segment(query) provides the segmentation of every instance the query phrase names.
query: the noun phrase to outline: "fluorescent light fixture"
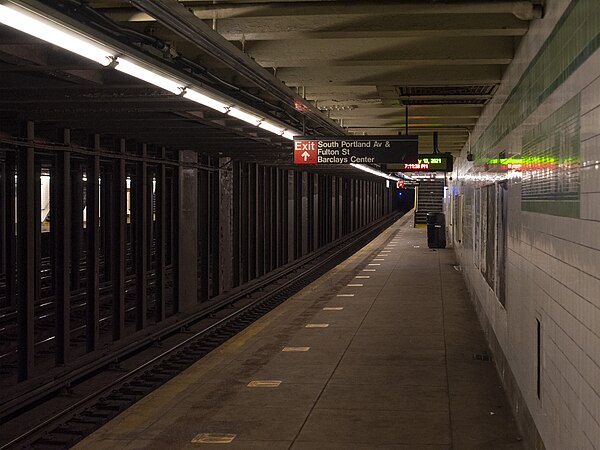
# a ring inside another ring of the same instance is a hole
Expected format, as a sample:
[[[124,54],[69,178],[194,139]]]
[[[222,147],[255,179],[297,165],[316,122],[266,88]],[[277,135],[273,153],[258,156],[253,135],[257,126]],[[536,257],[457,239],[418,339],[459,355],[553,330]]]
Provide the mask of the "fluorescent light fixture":
[[[272,133],[276,134],[281,135],[284,133],[285,129],[286,128],[284,128],[266,120],[263,120],[258,126],[263,129]]]
[[[295,136],[300,135],[298,134],[300,133],[288,130],[287,130],[281,135],[285,138],[290,139],[288,140],[293,140]]]
[[[369,166],[362,164],[357,164],[351,163],[350,165],[360,170],[370,173],[370,174],[385,178],[390,180],[397,181],[401,179],[383,172],[377,170]]]
[[[253,114],[244,111],[235,107],[231,107],[227,113],[229,115],[243,121],[255,126],[258,126],[262,120],[262,118]]]
[[[233,105],[227,104],[222,102],[193,89],[187,89],[184,94],[183,97],[195,102],[211,108],[225,114],[229,109]]]
[[[68,28],[61,24],[25,8],[12,4],[0,4],[0,23],[8,26],[45,41],[96,62],[102,65],[107,66],[111,63],[115,55],[114,51],[83,35]]]
[[[172,78],[162,75],[155,71],[147,69],[127,58],[123,57],[118,57],[115,69],[134,77],[147,82],[168,91],[178,95],[184,90],[184,83]]]
[[[108,66],[116,61],[115,69],[121,72],[156,86],[177,95],[183,94],[185,98],[243,121],[290,140],[300,133],[294,130],[287,130],[283,127],[237,107],[216,95],[192,88],[188,88],[186,83],[149,64],[137,62],[125,56],[118,56],[119,52],[51,18],[16,4],[0,0],[0,23],[13,28],[96,62],[104,66]]]

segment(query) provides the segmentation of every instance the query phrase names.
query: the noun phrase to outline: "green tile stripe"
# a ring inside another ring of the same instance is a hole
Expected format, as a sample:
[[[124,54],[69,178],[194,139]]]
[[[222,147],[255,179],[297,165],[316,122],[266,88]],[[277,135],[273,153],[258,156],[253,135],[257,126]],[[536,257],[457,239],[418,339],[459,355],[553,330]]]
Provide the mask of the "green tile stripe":
[[[524,134],[522,142],[522,162],[524,166],[522,174],[522,210],[571,217],[579,217],[580,183],[580,168],[581,164],[580,149],[580,94],[577,95],[536,126]]]
[[[498,113],[474,145],[473,151],[479,160],[493,156],[495,145],[523,122],[538,106],[600,47],[600,0],[573,0],[560,19],[552,32],[530,64]]]
[[[576,201],[569,202],[565,201],[548,201],[530,202],[524,201],[522,204],[522,210],[525,211],[558,216],[574,218],[580,218],[580,203]]]

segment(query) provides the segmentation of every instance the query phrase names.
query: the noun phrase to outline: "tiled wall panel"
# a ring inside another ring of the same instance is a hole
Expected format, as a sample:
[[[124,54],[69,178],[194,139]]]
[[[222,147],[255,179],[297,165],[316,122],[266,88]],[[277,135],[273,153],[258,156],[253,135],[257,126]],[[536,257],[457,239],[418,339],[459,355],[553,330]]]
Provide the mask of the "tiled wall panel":
[[[484,322],[488,323],[537,429],[547,449],[600,449],[600,50],[600,0],[555,0],[546,4],[546,18],[531,22],[530,30],[521,43],[513,63],[506,72],[497,95],[485,109],[473,133],[474,148],[479,162],[471,163],[466,160],[466,148],[456,165],[455,179],[458,194],[464,195],[464,240],[455,245],[467,283]],[[514,155],[521,153],[523,146],[537,131],[559,127],[573,114],[562,114],[574,101],[579,102],[575,111],[579,125],[577,140],[580,164],[577,168],[579,209],[576,214],[563,214],[552,205],[532,211],[522,201],[528,194],[520,178],[508,178],[508,244],[506,266],[506,306],[501,306],[496,293],[482,276],[477,259],[477,225],[474,215],[476,189],[497,180],[498,175],[484,172],[482,160],[496,157],[502,150]],[[541,399],[537,395],[536,358],[537,340],[537,318],[542,324]]]

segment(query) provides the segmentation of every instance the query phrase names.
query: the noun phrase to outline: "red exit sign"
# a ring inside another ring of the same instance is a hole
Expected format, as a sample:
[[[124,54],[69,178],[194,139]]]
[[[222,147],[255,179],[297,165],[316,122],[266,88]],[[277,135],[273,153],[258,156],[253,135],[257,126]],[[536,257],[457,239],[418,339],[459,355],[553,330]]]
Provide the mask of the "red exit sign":
[[[318,140],[294,140],[294,164],[317,164],[318,160]]]

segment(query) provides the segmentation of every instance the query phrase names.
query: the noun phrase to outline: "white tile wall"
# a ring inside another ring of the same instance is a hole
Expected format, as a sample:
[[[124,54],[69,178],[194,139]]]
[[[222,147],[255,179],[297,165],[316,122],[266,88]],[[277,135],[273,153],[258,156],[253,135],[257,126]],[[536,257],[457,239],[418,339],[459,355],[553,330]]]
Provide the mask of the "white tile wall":
[[[546,215],[521,211],[521,194],[519,181],[510,183],[509,194],[507,273],[507,308],[502,307],[473,262],[473,249],[455,246],[470,290],[486,315],[502,348],[547,450],[600,450],[600,50],[594,54],[520,126],[505,138],[499,146],[510,148],[519,147],[523,133],[543,120],[578,93],[581,97],[581,211],[579,219]],[[489,124],[569,4],[569,0],[546,1],[546,14],[543,20],[533,22],[504,78],[497,95],[486,108],[473,133],[473,143]],[[537,399],[535,382],[536,316],[542,319],[542,399]],[[456,164],[459,181],[473,169],[473,164],[466,161],[466,147]]]

